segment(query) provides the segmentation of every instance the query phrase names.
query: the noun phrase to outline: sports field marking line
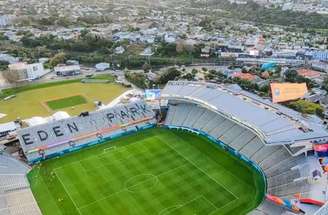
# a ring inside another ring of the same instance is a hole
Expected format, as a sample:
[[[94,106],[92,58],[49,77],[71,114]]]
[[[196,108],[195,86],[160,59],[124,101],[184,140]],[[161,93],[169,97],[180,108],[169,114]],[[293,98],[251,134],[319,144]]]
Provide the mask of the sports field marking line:
[[[152,174],[148,174],[149,175],[152,175],[157,178],[156,186],[160,181],[159,177],[170,173],[174,171],[187,165],[187,163],[186,163],[171,169],[163,172],[157,175]],[[145,182],[151,179],[147,179],[134,185],[129,187],[130,188],[136,186]],[[131,191],[129,192],[133,192],[135,191]],[[143,174],[140,174],[138,175],[142,175]],[[129,178],[127,181],[130,180]],[[129,191],[128,188],[127,191]],[[143,175],[147,175],[147,174],[146,174]]]
[[[215,205],[214,204],[213,202],[212,202],[203,195],[201,195],[203,198],[215,208],[215,210],[219,208]]]
[[[93,155],[87,157],[87,158],[76,160],[78,161],[74,161],[67,164],[62,165],[53,169],[53,170],[57,170],[62,168],[66,166],[73,165],[82,161],[87,161],[88,159],[97,158],[95,157],[101,158],[105,153],[101,153]],[[125,151],[128,146],[131,146],[129,145],[125,145],[123,146],[118,146],[120,147],[115,146],[111,146],[116,148],[116,150],[109,150],[109,152],[106,152],[106,154],[108,154],[120,151]],[[146,152],[148,148],[139,146],[140,147],[145,149],[139,152],[142,153]],[[128,156],[118,160],[119,161],[124,159],[125,158],[133,156],[134,155],[129,155],[131,156]],[[104,166],[103,164],[102,166]]]
[[[91,205],[104,200],[109,198],[115,195],[125,191],[130,192],[130,191],[125,188],[127,187],[124,187],[124,188],[109,195],[94,201],[80,207],[78,208],[82,209],[90,206]],[[155,176],[159,178],[159,176],[163,175],[180,168],[186,166],[186,164],[184,164],[179,166],[162,173],[161,173]],[[140,184],[141,183],[143,182],[141,182],[137,184],[130,187],[130,188]]]
[[[54,170],[54,173],[63,187],[66,193],[70,199],[80,215],[82,215],[82,214],[79,208],[71,196],[66,187],[59,176],[58,176],[56,172]]]
[[[203,199],[207,202],[211,204],[211,205],[215,207],[215,210],[218,208],[203,195],[197,195],[197,196],[192,199],[191,199],[187,201],[182,204],[175,205],[175,206],[171,206],[167,208],[162,209],[158,214],[159,215],[164,215],[169,214],[174,211],[179,209],[194,201],[198,199]],[[164,211],[167,209],[169,209],[172,208],[172,210]],[[175,207],[176,205],[178,207]]]
[[[225,173],[226,171],[227,173],[228,174],[241,184],[246,185],[247,185],[246,183],[241,180],[225,167],[221,165],[222,164],[215,162],[213,159],[209,158],[212,160],[219,166],[223,169],[224,169]],[[177,136],[175,137],[177,137],[181,139],[182,139],[181,137]]]
[[[59,169],[61,169],[67,166],[78,164],[81,164],[82,161],[86,161],[90,159],[90,160],[94,158],[101,158],[101,155],[106,154],[117,152],[116,150],[107,150],[109,151],[105,153],[103,152],[99,154],[93,155],[86,158],[71,162],[67,164],[62,165],[53,169],[53,171],[55,171]],[[124,158],[120,159],[117,159],[117,161],[123,160]],[[124,157],[126,158],[132,156],[131,154],[130,156]],[[127,146],[123,146],[123,148],[121,149],[123,149]],[[120,146],[119,148],[121,148]],[[103,164],[102,166],[104,166]]]
[[[238,199],[233,199],[235,200],[230,201],[218,208],[217,206],[216,209],[209,213],[208,215],[210,215],[216,212],[221,210],[231,204],[235,202],[236,201],[238,201]]]
[[[139,185],[151,180],[151,179],[155,178],[156,181],[155,182],[151,187],[155,186],[159,183],[159,179],[158,176],[157,176],[153,174],[141,174],[134,176],[129,178],[129,179],[125,181],[123,185],[125,189],[129,192],[133,193],[137,191],[135,191],[129,189]],[[154,178],[149,178],[139,182],[135,183],[134,185],[128,186],[127,185],[128,182],[135,177],[140,176],[142,175],[149,176],[153,177]],[[147,188],[149,188],[148,186]],[[143,190],[142,188],[141,190]]]
[[[170,213],[181,208],[194,201],[200,198],[203,198],[202,195],[197,195],[196,197],[187,201],[182,204],[178,204],[181,206],[174,208],[175,209],[169,212]]]
[[[114,146],[109,147],[102,150],[104,151],[100,154],[104,154],[109,152],[107,151],[111,152],[111,151],[116,149],[118,147]]]
[[[228,189],[222,184],[210,176],[197,165],[188,159],[183,155],[180,153],[175,149],[165,142],[163,143],[165,144],[172,149],[179,155],[185,159],[187,161],[194,166],[200,171],[204,174],[209,178],[215,182],[226,190],[234,197],[237,199],[240,199],[236,196]]]
[[[72,165],[79,164],[83,167],[83,171],[87,173],[91,171],[96,169],[107,168],[105,164],[104,166],[104,162],[101,162],[99,166],[97,167],[95,167],[90,170],[86,169],[82,164],[82,163],[80,162],[85,161],[92,158],[88,158],[84,159],[72,162],[69,164],[64,165],[56,168],[53,170],[57,170],[62,168],[71,164]],[[125,160],[131,157],[138,155],[143,154],[149,151],[148,148],[144,147],[143,146],[143,150],[140,151],[135,154],[131,154],[120,159],[114,159],[113,162],[118,163],[121,161]],[[105,153],[101,153],[101,154],[93,156],[91,157],[94,158],[96,157],[100,158]],[[115,152],[110,150],[110,151],[105,154]],[[126,147],[125,145],[124,147]]]
[[[171,212],[172,211],[173,211],[178,208],[181,207],[182,204],[176,204],[178,205],[173,205],[162,209],[162,210],[159,211],[158,215],[165,215]]]

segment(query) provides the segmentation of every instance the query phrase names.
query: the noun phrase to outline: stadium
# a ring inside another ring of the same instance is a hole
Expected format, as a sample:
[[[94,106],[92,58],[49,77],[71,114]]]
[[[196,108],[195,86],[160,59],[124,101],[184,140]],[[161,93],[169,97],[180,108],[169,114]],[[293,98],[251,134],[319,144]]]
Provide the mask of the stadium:
[[[16,131],[26,164],[4,153],[0,157],[0,214],[166,214],[247,214],[258,215],[307,214],[323,215],[328,213],[326,201],[327,176],[324,159],[327,154],[328,133],[317,116],[304,116],[296,112],[244,91],[234,85],[221,85],[203,82],[171,81],[161,91],[161,95],[153,95],[151,103],[146,100],[133,101],[90,112],[84,112],[77,116],[24,128]]]

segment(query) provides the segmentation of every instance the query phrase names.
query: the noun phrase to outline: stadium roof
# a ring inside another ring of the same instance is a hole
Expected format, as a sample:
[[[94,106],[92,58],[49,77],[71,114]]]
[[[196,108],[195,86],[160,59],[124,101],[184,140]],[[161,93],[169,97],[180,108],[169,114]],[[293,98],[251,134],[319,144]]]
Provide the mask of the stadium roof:
[[[254,94],[242,90],[233,86],[227,86],[209,83],[200,82],[178,81],[170,81],[165,87],[162,92],[162,99],[189,101],[203,105],[236,122],[255,131],[264,142],[268,144],[290,144],[298,142],[309,143],[307,142],[318,143],[324,143],[328,141],[328,133],[322,124],[322,122],[317,116],[304,116],[297,112],[283,106],[277,104],[273,104],[270,100],[264,99]]]

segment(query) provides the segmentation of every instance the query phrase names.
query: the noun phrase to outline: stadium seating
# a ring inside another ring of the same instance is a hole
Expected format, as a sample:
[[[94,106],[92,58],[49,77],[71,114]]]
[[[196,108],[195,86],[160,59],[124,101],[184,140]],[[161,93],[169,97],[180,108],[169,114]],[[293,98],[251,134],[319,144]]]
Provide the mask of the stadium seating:
[[[284,213],[285,209],[274,204],[270,202],[265,200],[257,209],[249,213],[248,215],[280,215]]]
[[[302,179],[298,168],[293,168],[303,163],[305,159],[302,155],[295,157],[291,156],[284,146],[278,145],[269,146],[264,144],[253,132],[214,112],[201,106],[194,104],[174,101],[176,102],[169,104],[169,108],[165,124],[170,125],[186,127],[200,130],[223,142],[259,165],[267,176],[267,185],[268,193],[282,197],[289,197],[298,192],[306,194],[309,190],[310,186],[306,180]],[[269,202],[264,201],[264,203],[256,210],[250,214],[268,214],[264,211],[278,210],[278,213],[268,213],[271,214],[281,214],[282,209],[273,205]],[[210,98],[209,94],[206,98]]]
[[[326,202],[324,206],[319,209],[314,215],[324,215],[328,214],[328,202]]]
[[[38,206],[30,189],[28,181],[26,177],[27,172],[29,171],[29,167],[23,163],[3,153],[0,157],[0,162],[1,166],[0,171],[0,215],[11,215],[15,214],[24,215],[41,215],[41,212]]]

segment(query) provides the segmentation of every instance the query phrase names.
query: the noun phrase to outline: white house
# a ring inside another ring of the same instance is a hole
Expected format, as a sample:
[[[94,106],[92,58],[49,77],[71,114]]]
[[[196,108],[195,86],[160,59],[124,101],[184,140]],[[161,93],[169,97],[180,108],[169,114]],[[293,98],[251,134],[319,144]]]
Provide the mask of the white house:
[[[139,54],[142,56],[152,56],[154,54],[151,47],[147,47],[143,50],[144,51]]]
[[[118,47],[116,47],[114,51],[116,55],[117,54],[123,54],[125,51],[124,47],[120,46]]]
[[[95,65],[96,70],[99,71],[104,71],[110,68],[110,64],[108,63],[99,63]]]
[[[39,78],[49,72],[49,70],[45,70],[42,63],[40,63],[28,64],[24,62],[19,62],[21,63],[10,64],[8,67],[10,71],[14,72],[14,71],[18,73],[19,77],[19,81],[34,80]]]
[[[17,58],[5,53],[0,53],[0,61],[4,61],[9,63],[12,64],[19,62],[19,58]]]
[[[177,34],[173,33],[167,32],[169,33],[165,33],[164,36],[164,41],[167,43],[175,43],[176,41],[177,36],[175,35]]]
[[[59,76],[72,76],[81,74],[80,67],[80,65],[64,65],[62,66],[58,66],[54,67],[54,69],[55,73]]]

